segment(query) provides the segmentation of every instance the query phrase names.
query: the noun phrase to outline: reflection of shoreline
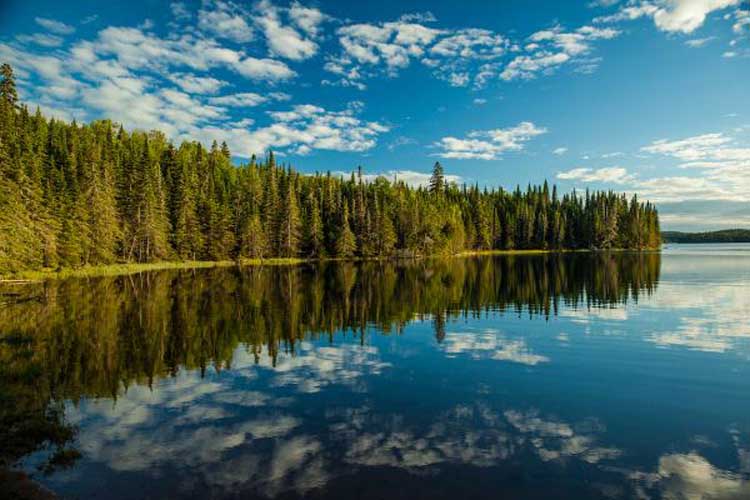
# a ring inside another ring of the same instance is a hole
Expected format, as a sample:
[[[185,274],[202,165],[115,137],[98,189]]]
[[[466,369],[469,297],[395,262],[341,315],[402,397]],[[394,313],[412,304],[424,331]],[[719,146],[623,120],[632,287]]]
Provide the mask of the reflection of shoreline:
[[[57,280],[75,278],[91,278],[116,277],[149,272],[171,270],[193,270],[210,268],[233,267],[292,266],[304,264],[349,263],[376,262],[398,264],[396,263],[441,259],[456,259],[476,257],[554,255],[573,254],[608,254],[612,253],[637,254],[646,254],[661,253],[660,249],[635,250],[610,248],[605,250],[589,249],[524,249],[502,250],[465,250],[456,254],[414,255],[407,258],[392,257],[308,258],[244,258],[237,260],[203,261],[167,261],[148,263],[123,263],[76,267],[76,268],[63,267],[54,269],[32,270],[21,270],[6,276],[0,274],[0,283],[19,280],[24,281]]]
[[[287,363],[280,354],[287,353],[303,362],[306,340],[333,339],[334,335],[350,334],[362,344],[372,331],[385,335],[402,332],[405,325],[421,318],[432,317],[437,341],[444,341],[446,321],[487,310],[521,312],[548,317],[558,313],[559,308],[624,303],[656,289],[661,261],[658,254],[632,253],[578,253],[484,257],[446,260],[428,259],[395,263],[380,262],[330,263],[318,265],[203,269],[199,271],[166,271],[84,280],[64,280],[28,285],[34,297],[0,309],[0,386],[15,404],[0,409],[5,422],[37,421],[46,431],[11,437],[26,439],[29,451],[50,442],[62,430],[71,431],[60,412],[52,420],[48,409],[62,401],[89,398],[117,399],[138,386],[148,387],[192,369],[204,374],[211,370],[232,369],[237,345],[246,346],[248,360],[281,368]],[[494,354],[501,360],[534,364],[546,361],[518,342],[508,341]],[[328,382],[311,378],[311,366],[309,372],[285,381],[315,392]],[[0,445],[0,455],[11,464],[26,454]]]

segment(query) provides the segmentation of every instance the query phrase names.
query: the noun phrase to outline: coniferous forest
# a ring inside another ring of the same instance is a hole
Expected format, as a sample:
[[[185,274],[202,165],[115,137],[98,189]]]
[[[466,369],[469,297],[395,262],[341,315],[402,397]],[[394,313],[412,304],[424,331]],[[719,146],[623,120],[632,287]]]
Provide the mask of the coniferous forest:
[[[250,258],[347,258],[454,254],[465,250],[656,248],[660,243],[658,213],[654,206],[614,192],[558,193],[555,186],[530,186],[509,191],[446,183],[442,166],[436,162],[429,186],[414,188],[397,179],[363,180],[362,170],[344,179],[327,173],[305,174],[277,161],[272,153],[234,166],[228,145],[214,143],[209,149],[194,141],[175,145],[161,132],[127,131],[111,120],[99,120],[89,124],[67,123],[32,112],[18,100],[11,66],[3,64],[0,79],[0,272],[127,262],[150,262],[166,260],[220,260]]]

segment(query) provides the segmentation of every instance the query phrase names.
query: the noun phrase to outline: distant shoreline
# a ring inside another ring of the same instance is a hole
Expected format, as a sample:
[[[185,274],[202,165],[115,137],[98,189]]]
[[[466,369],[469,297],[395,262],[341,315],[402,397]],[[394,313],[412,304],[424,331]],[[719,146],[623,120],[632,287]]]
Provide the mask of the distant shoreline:
[[[662,239],[664,243],[688,243],[692,244],[697,243],[750,243],[750,229],[729,229],[724,230],[701,232],[662,231]]]
[[[564,253],[623,252],[647,252],[660,251],[659,248],[647,248],[642,250],[626,249],[536,249],[464,251],[450,255],[419,255],[404,257],[340,258],[276,258],[209,261],[170,261],[147,263],[118,263],[102,265],[85,266],[78,268],[23,270],[11,273],[0,274],[0,283],[7,283],[76,278],[89,278],[126,275],[165,270],[222,268],[235,266],[244,267],[273,266],[287,266],[307,263],[328,262],[399,261],[441,258],[457,258],[481,256],[506,255],[534,255]]]

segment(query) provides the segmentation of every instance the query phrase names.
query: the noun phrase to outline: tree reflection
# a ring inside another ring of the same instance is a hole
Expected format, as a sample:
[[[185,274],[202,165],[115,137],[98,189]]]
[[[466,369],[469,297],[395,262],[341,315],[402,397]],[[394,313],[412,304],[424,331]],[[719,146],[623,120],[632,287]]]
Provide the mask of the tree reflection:
[[[51,282],[31,286],[25,291],[33,300],[8,300],[0,310],[0,457],[6,466],[46,444],[52,444],[59,460],[74,459],[76,454],[67,448],[76,431],[64,421],[62,402],[87,397],[116,397],[133,384],[150,386],[157,378],[174,376],[182,369],[230,369],[235,348],[241,343],[258,363],[265,352],[275,366],[280,353],[294,355],[300,342],[311,338],[333,341],[335,333],[344,331],[364,340],[371,329],[385,335],[400,334],[406,324],[416,319],[431,319],[438,343],[445,338],[446,323],[465,316],[477,316],[489,311],[546,316],[557,314],[560,305],[578,308],[620,304],[655,290],[659,276],[660,256],[656,253],[614,253],[610,254],[572,254],[415,261],[400,263],[373,261],[354,263],[324,263],[292,267],[257,267],[155,272],[121,277]]]

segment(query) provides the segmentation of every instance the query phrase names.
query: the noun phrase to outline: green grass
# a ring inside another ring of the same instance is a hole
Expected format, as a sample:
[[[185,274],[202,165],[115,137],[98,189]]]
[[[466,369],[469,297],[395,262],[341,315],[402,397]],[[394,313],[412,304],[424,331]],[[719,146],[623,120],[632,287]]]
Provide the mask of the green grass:
[[[148,263],[121,263],[104,265],[86,266],[78,268],[68,268],[54,269],[48,268],[37,270],[24,270],[0,275],[0,281],[41,281],[49,279],[82,278],[113,276],[125,275],[151,271],[181,269],[192,269],[236,266],[239,262],[228,260],[224,261],[171,261]],[[239,264],[245,266],[270,265],[292,265],[302,263],[306,259],[286,258],[270,258],[268,259],[243,259]]]

